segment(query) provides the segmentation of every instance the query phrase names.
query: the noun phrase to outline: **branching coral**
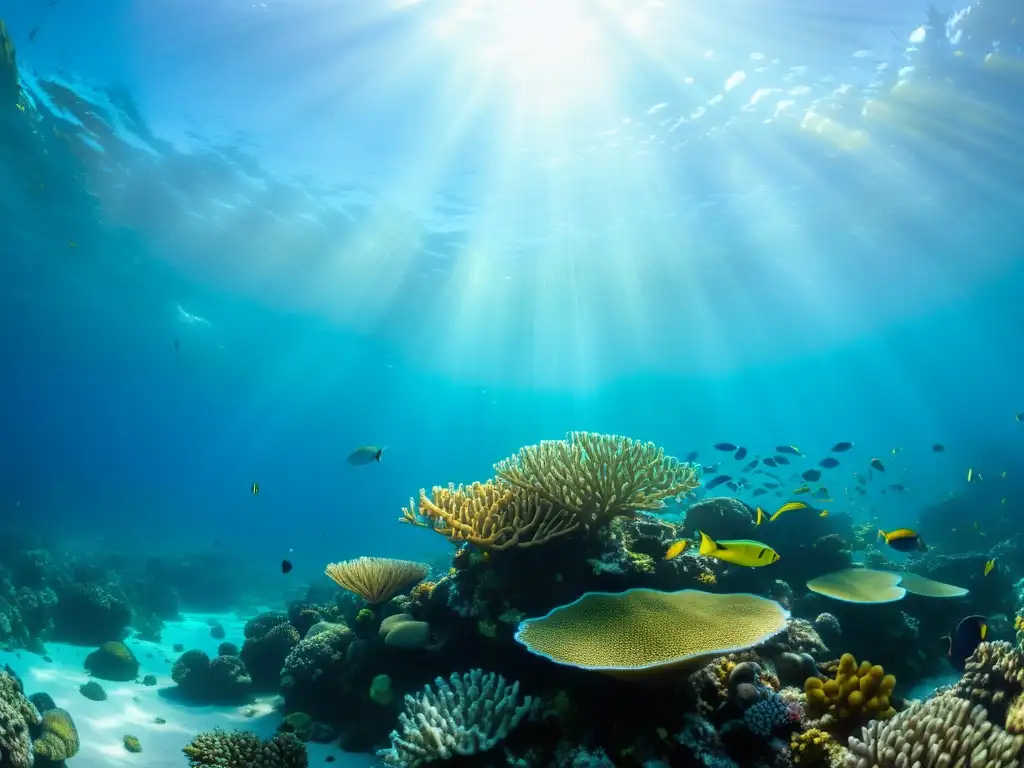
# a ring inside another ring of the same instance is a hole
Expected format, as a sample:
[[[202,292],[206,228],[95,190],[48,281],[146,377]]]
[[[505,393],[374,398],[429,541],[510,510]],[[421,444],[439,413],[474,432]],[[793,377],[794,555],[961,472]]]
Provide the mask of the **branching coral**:
[[[1003,725],[1012,733],[1024,733],[1024,654],[1009,642],[982,642],[967,661],[964,673],[952,690],[953,695],[983,706],[991,722]]]
[[[537,493],[498,481],[477,482],[467,487],[461,486],[433,487],[430,498],[421,490],[418,512],[411,499],[409,507],[403,509],[402,522],[429,527],[455,543],[468,542],[483,549],[504,550],[513,547],[527,547],[543,544],[555,538],[572,533],[579,528],[579,520],[569,511],[557,506]]]
[[[448,759],[456,755],[467,756],[485,752],[500,742],[536,709],[535,702],[529,695],[520,703],[518,682],[508,684],[501,676],[475,669],[462,676],[452,675],[449,682],[437,677],[434,691],[428,685],[418,697],[405,696],[405,712],[399,716],[399,729],[391,733],[391,748],[376,753],[385,765],[417,768],[431,762]]]
[[[0,767],[5,768],[30,768],[33,764],[33,751],[29,729],[38,725],[41,720],[40,716],[34,705],[25,697],[16,678],[4,671],[0,671]]]
[[[835,678],[823,681],[817,677],[809,677],[805,683],[806,705],[811,714],[829,713],[841,721],[862,721],[875,718],[884,719],[896,714],[889,701],[897,681],[893,675],[886,675],[883,668],[866,661],[858,665],[852,654],[844,654],[840,660]]]
[[[425,578],[429,569],[426,565],[415,562],[389,558],[361,557],[357,559],[328,564],[325,570],[326,574],[341,587],[361,597],[369,604],[378,604],[387,601],[403,588],[414,582],[418,582]]]
[[[585,525],[593,527],[603,525],[616,516],[634,516],[637,510],[655,510],[661,508],[664,500],[688,493],[699,485],[699,478],[695,467],[667,456],[660,447],[624,437],[583,432],[570,432],[565,440],[547,441],[522,448],[517,454],[496,464],[494,468],[499,479],[540,496],[561,509],[569,510]]]
[[[851,754],[846,759],[847,768],[903,768],[907,766],[969,766],[973,768],[1016,768],[1024,737],[1011,735],[987,721],[985,709],[979,705],[972,706],[969,701],[950,696],[938,696],[925,702],[916,704],[885,721],[875,721],[864,728],[860,739],[851,737],[849,743]]]
[[[243,731],[226,732],[219,729],[197,735],[182,751],[188,756],[190,768],[251,768],[255,766],[262,768],[307,768],[308,760],[305,745],[291,733],[280,733],[266,741],[261,741],[257,735]]]

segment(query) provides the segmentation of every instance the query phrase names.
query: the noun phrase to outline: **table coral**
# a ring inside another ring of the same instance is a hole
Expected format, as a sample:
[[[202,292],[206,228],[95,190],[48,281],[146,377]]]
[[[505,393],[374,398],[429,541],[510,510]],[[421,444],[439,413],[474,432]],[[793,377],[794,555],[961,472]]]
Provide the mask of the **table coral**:
[[[907,766],[969,766],[973,768],[1017,768],[1024,737],[1011,735],[988,721],[984,707],[956,697],[941,695],[926,701],[915,704],[886,721],[874,721],[864,728],[860,738],[850,738],[850,754],[846,759],[846,768],[903,768]]]
[[[515,455],[495,464],[495,473],[505,482],[537,494],[562,509],[569,510],[587,527],[600,527],[617,516],[634,517],[636,510],[661,510],[665,499],[683,496],[699,486],[699,477],[695,466],[665,455],[664,450],[649,442],[645,443],[626,437],[585,432],[570,432],[564,440],[543,441],[536,445],[524,447]]]

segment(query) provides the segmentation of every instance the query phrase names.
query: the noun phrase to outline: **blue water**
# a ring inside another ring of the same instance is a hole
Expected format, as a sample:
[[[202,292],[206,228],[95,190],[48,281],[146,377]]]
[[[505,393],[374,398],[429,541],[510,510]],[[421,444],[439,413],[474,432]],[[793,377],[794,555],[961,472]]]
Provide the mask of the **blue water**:
[[[131,549],[151,554],[214,550],[278,577],[278,561],[290,556],[298,580],[318,574],[326,562],[365,554],[442,559],[450,548],[439,536],[397,524],[400,508],[424,486],[487,479],[492,463],[531,443],[580,428],[653,440],[678,457],[726,439],[762,453],[787,443],[816,458],[841,439],[857,443],[844,472],[879,456],[910,493],[838,498],[834,509],[899,525],[950,493],[971,493],[966,468],[1019,485],[1024,323],[1020,179],[1021,80],[984,70],[982,41],[955,62],[952,43],[939,41],[933,55],[959,74],[950,82],[923,69],[909,39],[926,17],[923,3],[845,4],[822,11],[809,3],[556,3],[532,16],[494,3],[214,2],[189,0],[80,4],[61,0],[0,8],[15,43],[29,110],[3,112],[0,136],[0,351],[0,509],[6,521],[44,529],[66,549]],[[344,459],[355,446],[388,445],[382,464],[354,469]],[[918,89],[908,103],[891,93],[900,79]]]

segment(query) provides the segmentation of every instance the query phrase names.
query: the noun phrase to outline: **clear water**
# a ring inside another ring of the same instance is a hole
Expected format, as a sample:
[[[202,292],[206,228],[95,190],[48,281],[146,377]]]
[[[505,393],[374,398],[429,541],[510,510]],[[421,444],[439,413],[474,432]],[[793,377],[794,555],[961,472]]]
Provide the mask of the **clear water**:
[[[924,4],[907,3],[711,2],[264,2],[189,0],[84,4],[60,0],[0,7],[14,42],[29,109],[3,108],[0,141],[0,313],[0,506],[6,519],[58,531],[64,546],[160,552],[214,549],[279,579],[278,561],[290,556],[298,578],[316,575],[326,561],[364,555],[444,558],[444,540],[395,523],[401,506],[422,487],[486,478],[493,463],[521,446],[581,428],[653,440],[678,457],[725,439],[762,452],[784,443],[821,457],[836,440],[854,440],[858,467],[877,455],[910,493],[838,498],[835,508],[893,525],[951,493],[984,493],[966,482],[967,467],[1020,489],[1024,358],[1019,76],[994,76],[983,66],[992,42],[933,40],[929,61],[959,67],[951,79],[922,66]],[[344,457],[366,442],[389,446],[382,464],[353,469]]]

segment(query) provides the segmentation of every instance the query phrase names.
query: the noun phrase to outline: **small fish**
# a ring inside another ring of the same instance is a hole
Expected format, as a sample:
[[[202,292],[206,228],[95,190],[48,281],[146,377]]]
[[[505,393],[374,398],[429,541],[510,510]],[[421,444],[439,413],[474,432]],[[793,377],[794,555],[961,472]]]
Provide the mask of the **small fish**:
[[[72,249],[77,248],[77,242],[73,241],[68,242],[68,247]]]
[[[778,483],[770,482],[765,480],[764,485],[765,487],[771,489],[776,489],[780,487]]]
[[[777,463],[775,459],[771,457],[763,459],[763,463],[770,467],[777,467]]]
[[[829,514],[829,510],[823,510],[819,513],[819,517],[823,518],[827,518]]]
[[[805,471],[802,475],[803,479],[809,482],[814,482],[818,481],[821,477],[821,471],[816,469],[810,469]]]
[[[945,451],[945,445],[938,443],[932,444],[931,450],[937,453],[941,453]]]
[[[973,474],[973,470],[974,469],[970,468],[967,471],[967,481],[968,483],[972,482]]]
[[[665,560],[671,560],[684,553],[690,543],[688,539],[681,539],[672,543],[667,550],[664,557]]]
[[[773,522],[779,517],[786,512],[808,508],[807,504],[803,502],[789,502],[779,507],[771,516],[769,519],[770,522]]]
[[[709,465],[704,465],[702,468],[703,473],[707,474],[711,474],[717,471],[720,467],[720,463]]]
[[[699,454],[695,451],[690,451],[684,459],[688,462],[694,462],[698,458]]]
[[[282,559],[281,564],[281,570],[282,574],[287,574],[291,572],[293,568],[292,563],[286,559]]]
[[[810,487],[806,484],[804,484],[797,488],[791,492],[796,495],[809,493],[811,491]]]
[[[705,485],[705,488],[709,490],[719,486],[732,480],[731,476],[725,475],[719,475],[715,477]]]
[[[831,501],[830,496],[829,490],[826,486],[821,486],[814,492],[813,497],[820,500],[826,499]]]
[[[744,447],[741,446],[735,451],[734,456],[734,460],[743,460],[748,454],[748,450]]]
[[[848,451],[853,448],[853,442],[842,441],[844,442],[839,442],[834,445],[831,450],[838,453],[844,452]]]
[[[758,506],[756,509],[756,516],[755,525],[758,526],[762,525],[768,519],[762,508]]]
[[[252,495],[258,495],[260,491],[260,487],[258,482],[254,482],[251,487],[251,491]]]
[[[870,462],[870,467],[880,472],[885,472],[885,468],[881,461],[877,458],[873,458]]]
[[[952,666],[961,673],[965,670],[966,661],[974,652],[980,643],[986,640],[988,633],[987,619],[983,616],[973,615],[964,618],[958,624],[952,636],[945,638],[949,641],[948,658]]]
[[[778,464],[786,465],[790,465],[790,461],[785,456],[777,455],[773,457]]]
[[[740,488],[739,484],[733,481],[727,482],[727,487],[734,492],[738,492]]]
[[[925,551],[927,547],[915,531],[908,529],[897,529],[890,532],[879,530],[877,535],[885,539],[886,544],[895,550],[904,553],[916,550]]]
[[[899,447],[898,447],[891,449],[891,455],[895,456],[899,454],[898,453],[902,451],[903,449]]]
[[[748,463],[744,468],[746,470],[751,470],[757,467],[758,463],[759,463],[759,459],[754,459]]]
[[[362,466],[381,461],[382,454],[385,448],[374,446],[362,446],[353,451],[347,458],[347,463],[357,466]]]
[[[750,540],[731,540],[716,542],[704,533],[699,531],[701,540],[699,553],[703,556],[712,557],[736,565],[748,567],[761,567],[773,564],[779,560],[780,556],[772,548],[761,542]]]
[[[819,466],[827,469],[831,469],[837,467],[840,463],[837,459],[830,457],[826,457],[819,462]]]
[[[40,28],[37,26],[31,29],[27,39],[31,42],[34,41],[38,33]]]
[[[1000,477],[1004,479],[1007,477],[1007,473],[1008,472],[1004,471],[1000,473]]]
[[[799,456],[803,455],[797,447],[793,445],[785,445],[783,446],[776,446],[776,451],[777,453],[794,455]]]
[[[726,442],[721,442],[713,445],[713,449],[721,451],[735,451],[738,447],[734,444]]]
[[[1001,500],[1000,504],[1003,505],[1007,504],[1006,503],[1006,499],[1004,496]]]
[[[175,338],[173,342],[174,349],[176,353],[180,353],[180,343],[179,339]]]
[[[891,484],[887,487],[890,489],[897,492],[902,493],[906,491],[906,487],[902,484],[897,483],[895,484]]]
[[[1019,411],[1015,413],[1015,419],[1017,423],[1024,421],[1024,412]]]
[[[768,491],[764,488],[758,488],[753,491],[753,497],[757,497],[766,494]]]
[[[989,575],[994,569],[996,565],[996,558],[992,558],[985,563],[983,571],[983,576]]]
[[[854,477],[860,485],[865,485],[867,481],[866,482],[865,478],[855,471],[853,474]]]

